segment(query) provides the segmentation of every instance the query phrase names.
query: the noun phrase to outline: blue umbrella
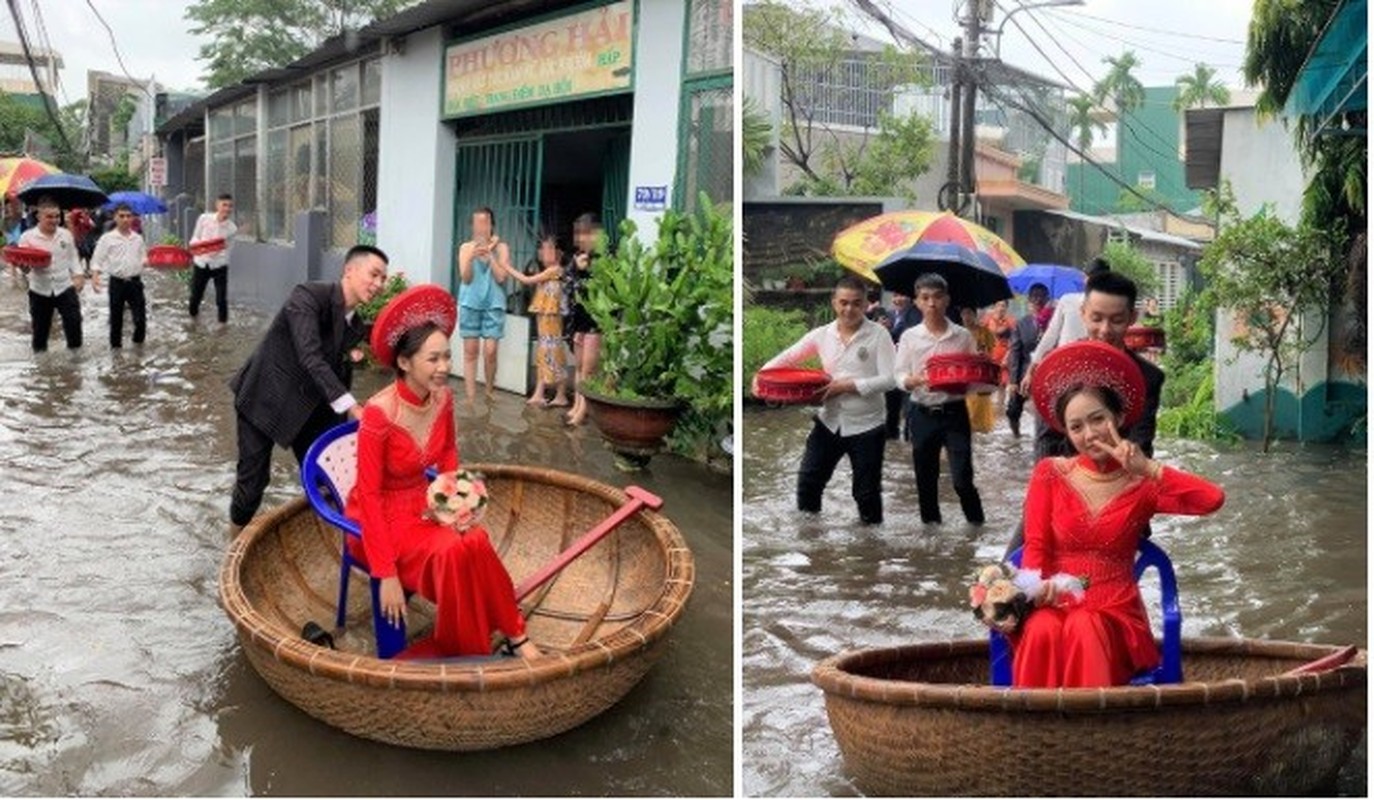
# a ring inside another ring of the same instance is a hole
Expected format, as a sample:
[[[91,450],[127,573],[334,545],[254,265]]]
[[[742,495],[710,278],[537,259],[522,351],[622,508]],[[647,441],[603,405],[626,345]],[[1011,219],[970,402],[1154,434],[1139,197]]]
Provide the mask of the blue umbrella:
[[[25,203],[31,205],[45,197],[52,197],[63,209],[98,207],[107,201],[107,196],[90,178],[81,175],[65,174],[54,174],[40,177],[32,181],[18,194],[18,198]]]
[[[1076,268],[1052,264],[1034,263],[1017,269],[1008,274],[1008,281],[1012,289],[1018,294],[1027,294],[1032,285],[1038,283],[1047,287],[1051,297],[1056,299],[1068,293],[1083,291],[1085,284],[1085,274]]]
[[[139,191],[120,191],[109,195],[109,200],[102,208],[107,211],[112,211],[116,205],[123,203],[128,205],[134,213],[141,215],[150,214],[166,213],[168,209],[164,202],[158,198]]]

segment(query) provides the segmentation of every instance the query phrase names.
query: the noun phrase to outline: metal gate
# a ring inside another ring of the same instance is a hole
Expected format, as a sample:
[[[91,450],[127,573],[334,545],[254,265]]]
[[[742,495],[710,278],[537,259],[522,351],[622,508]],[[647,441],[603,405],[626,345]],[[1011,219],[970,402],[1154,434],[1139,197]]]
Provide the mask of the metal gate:
[[[537,246],[543,152],[543,137],[535,136],[457,145],[455,212],[455,247],[470,235],[470,218],[475,209],[485,206],[493,209],[495,232],[509,247],[512,267],[520,271],[535,257]],[[450,289],[457,295],[458,283],[455,260],[450,270]],[[516,281],[507,281],[507,296],[513,298]]]
[[[629,187],[629,159],[631,138],[628,131],[611,140],[605,153],[603,165],[603,186],[601,218],[611,246],[614,247],[618,241],[620,222],[625,218]]]

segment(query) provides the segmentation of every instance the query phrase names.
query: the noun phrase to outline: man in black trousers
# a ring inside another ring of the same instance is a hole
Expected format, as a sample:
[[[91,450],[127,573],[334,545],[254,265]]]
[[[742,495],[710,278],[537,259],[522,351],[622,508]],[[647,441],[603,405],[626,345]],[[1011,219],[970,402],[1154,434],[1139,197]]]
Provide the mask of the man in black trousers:
[[[1011,431],[1015,437],[1020,438],[1020,422],[1026,398],[1020,391],[1021,382],[1031,363],[1031,357],[1039,341],[1041,332],[1037,319],[1038,314],[1044,306],[1048,298],[1048,289],[1044,284],[1034,283],[1027,293],[1028,313],[1019,319],[1013,329],[1008,354],[1008,389],[1010,394],[1005,410]]]
[[[339,282],[310,282],[297,285],[273,321],[261,343],[229,384],[235,395],[238,449],[237,474],[230,507],[231,535],[236,535],[257,511],[269,481],[273,444],[292,448],[298,463],[320,434],[349,417],[360,420],[363,408],[350,392],[353,363],[349,352],[362,341],[367,331],[355,308],[375,297],[384,287],[388,259],[380,249],[362,244],[348,250]]]
[[[922,320],[921,312],[913,305],[910,296],[901,292],[893,291],[892,308],[887,311],[883,325],[889,330],[895,347],[905,330],[920,324]],[[890,440],[904,438],[902,429],[905,416],[905,401],[909,393],[898,386],[886,392],[886,438]]]

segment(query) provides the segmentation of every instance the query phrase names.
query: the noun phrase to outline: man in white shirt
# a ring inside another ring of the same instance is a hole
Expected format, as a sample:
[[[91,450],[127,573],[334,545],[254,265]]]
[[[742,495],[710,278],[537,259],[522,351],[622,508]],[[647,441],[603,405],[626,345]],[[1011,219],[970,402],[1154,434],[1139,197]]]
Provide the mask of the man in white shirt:
[[[48,250],[51,254],[51,264],[45,268],[20,268],[28,277],[28,295],[32,326],[32,347],[35,352],[46,351],[51,331],[54,310],[60,315],[68,349],[79,349],[83,343],[81,310],[76,276],[82,275],[74,239],[70,232],[59,226],[62,214],[57,202],[45,196],[37,202],[38,225],[25,231],[19,238],[18,246]]]
[[[797,503],[800,511],[816,513],[822,509],[822,494],[841,458],[848,456],[852,472],[852,494],[864,524],[880,524],[883,520],[881,478],[885,441],[885,392],[893,386],[893,345],[887,328],[865,318],[867,291],[863,282],[852,275],[840,278],[831,299],[836,321],[809,331],[800,340],[765,364],[764,369],[795,365],[815,355],[832,379],[821,393],[822,405],[816,416],[798,472]]]
[[[132,340],[135,345],[143,344],[146,334],[146,303],[141,274],[147,255],[145,243],[141,235],[132,230],[134,215],[129,205],[120,202],[114,209],[116,227],[102,235],[97,242],[92,256],[93,282],[98,292],[102,271],[108,278],[110,318],[110,346],[115,349],[122,348],[122,330],[125,305],[129,306],[133,319],[134,327]]]
[[[938,501],[941,447],[947,451],[953,484],[967,521],[978,526],[985,521],[979,494],[975,485],[971,450],[972,430],[964,395],[930,391],[925,373],[926,363],[932,355],[958,353],[977,354],[976,342],[968,330],[950,321],[946,315],[950,300],[946,280],[938,274],[926,273],[915,281],[914,301],[922,316],[922,323],[904,332],[897,347],[895,382],[911,393],[909,425],[913,465],[922,522],[929,524],[942,522]]]
[[[1082,310],[1086,292],[1070,292],[1057,299],[1049,322],[1031,356],[1029,365],[1020,383],[1021,395],[1030,396],[1031,374],[1035,366],[1057,346],[1089,338],[1084,324]],[[1088,277],[1101,272],[1109,271],[1110,267],[1104,259],[1097,257],[1086,271]]]
[[[214,282],[218,321],[226,324],[228,315],[227,272],[233,240],[238,228],[231,218],[234,206],[232,196],[228,193],[217,196],[215,213],[203,213],[198,219],[190,239],[190,246],[203,241],[223,238],[227,244],[223,249],[195,257],[189,308],[191,318],[197,317],[208,282]]]

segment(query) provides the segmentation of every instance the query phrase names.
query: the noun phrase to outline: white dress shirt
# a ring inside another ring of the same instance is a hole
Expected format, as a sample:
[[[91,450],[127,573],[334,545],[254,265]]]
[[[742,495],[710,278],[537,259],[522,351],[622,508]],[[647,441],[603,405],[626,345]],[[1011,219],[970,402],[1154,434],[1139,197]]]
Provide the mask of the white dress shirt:
[[[192,245],[202,241],[220,238],[226,239],[226,247],[219,251],[204,255],[196,255],[193,260],[197,267],[215,269],[227,266],[229,262],[229,256],[233,243],[233,238],[238,228],[231,218],[221,222],[213,212],[206,212],[199,217],[189,242]]]
[[[127,236],[122,234],[116,229],[112,229],[101,236],[96,245],[91,260],[93,270],[104,274],[111,278],[126,279],[139,276],[147,257],[146,247],[142,236],[131,230]]]
[[[858,394],[848,393],[832,397],[823,404],[816,417],[828,430],[843,436],[856,435],[884,425],[886,418],[885,392],[893,387],[894,350],[890,335],[886,328],[865,318],[848,342],[842,340],[837,321],[811,330],[796,343],[769,361],[763,368],[789,367],[814,356],[818,357],[824,370],[835,380],[853,379]]]
[[[51,237],[44,235],[38,226],[25,231],[20,237],[18,246],[44,249],[52,254],[50,265],[46,268],[32,269],[28,272],[29,292],[43,296],[54,297],[75,286],[71,276],[82,273],[78,260],[76,247],[72,234],[65,228],[57,228]]]
[[[977,345],[972,335],[965,327],[949,322],[942,334],[936,335],[923,322],[903,332],[897,348],[895,370],[895,380],[898,386],[905,386],[906,379],[912,375],[923,375],[929,358],[933,355],[958,353],[977,354]],[[960,399],[964,395],[929,391],[925,385],[921,385],[910,391],[912,401],[921,405],[932,406]]]
[[[1085,297],[1084,292],[1072,292],[1064,295],[1057,300],[1049,324],[1031,356],[1031,364],[1037,364],[1057,346],[1086,339],[1087,333],[1082,320],[1082,307]]]

